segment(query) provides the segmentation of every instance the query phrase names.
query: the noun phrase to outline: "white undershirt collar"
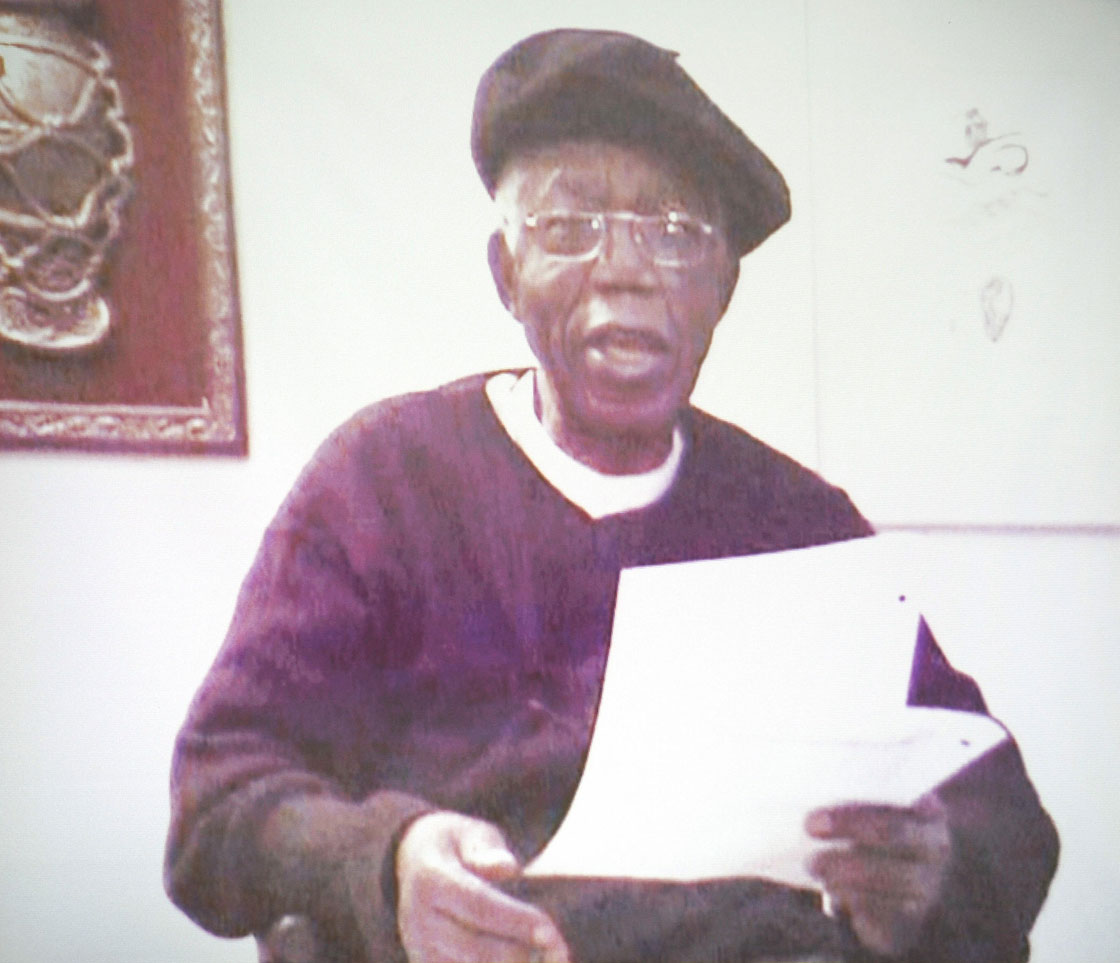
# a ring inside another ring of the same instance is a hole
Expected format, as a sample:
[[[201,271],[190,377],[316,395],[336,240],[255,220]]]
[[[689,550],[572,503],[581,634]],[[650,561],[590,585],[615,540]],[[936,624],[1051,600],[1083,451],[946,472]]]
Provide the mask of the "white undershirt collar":
[[[670,453],[662,464],[649,471],[637,474],[615,475],[602,473],[582,463],[561,449],[552,439],[536,416],[534,401],[534,372],[530,370],[520,375],[514,372],[502,372],[490,377],[485,387],[487,397],[502,427],[544,478],[569,501],[595,519],[648,507],[660,499],[672,487],[683,456],[683,435],[679,426],[674,429]]]

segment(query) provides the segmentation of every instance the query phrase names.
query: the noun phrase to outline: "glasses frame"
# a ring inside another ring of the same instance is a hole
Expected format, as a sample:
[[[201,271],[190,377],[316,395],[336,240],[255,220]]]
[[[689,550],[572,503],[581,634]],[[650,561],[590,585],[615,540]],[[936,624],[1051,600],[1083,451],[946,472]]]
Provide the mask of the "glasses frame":
[[[710,257],[712,250],[711,240],[715,234],[715,228],[709,223],[700,218],[683,211],[672,210],[656,214],[641,214],[625,210],[599,211],[554,208],[526,214],[522,222],[532,236],[542,220],[552,217],[569,217],[590,218],[597,231],[597,241],[588,251],[575,254],[567,254],[549,251],[538,243],[541,250],[548,258],[575,263],[591,262],[601,256],[606,243],[609,225],[612,220],[629,223],[631,240],[649,262],[661,267],[676,269],[687,269],[701,264]],[[701,252],[693,259],[686,260],[661,258],[657,257],[644,240],[639,227],[643,225],[657,225],[667,223],[692,225],[699,228],[706,242]]]

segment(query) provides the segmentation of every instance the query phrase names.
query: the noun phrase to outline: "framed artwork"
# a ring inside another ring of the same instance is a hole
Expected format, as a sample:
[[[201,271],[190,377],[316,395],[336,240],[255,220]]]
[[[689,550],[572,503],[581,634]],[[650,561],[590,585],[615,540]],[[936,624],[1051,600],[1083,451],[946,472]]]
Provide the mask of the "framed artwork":
[[[219,0],[28,0],[0,6],[0,446],[7,448],[69,448],[150,453],[243,454],[247,451],[244,378],[230,193]]]

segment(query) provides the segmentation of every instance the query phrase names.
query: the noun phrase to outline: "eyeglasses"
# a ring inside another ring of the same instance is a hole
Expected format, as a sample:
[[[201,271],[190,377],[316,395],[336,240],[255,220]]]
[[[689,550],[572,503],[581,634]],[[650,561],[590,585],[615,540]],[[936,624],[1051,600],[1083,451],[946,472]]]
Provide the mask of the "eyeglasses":
[[[624,221],[629,225],[631,239],[647,258],[657,265],[672,268],[687,268],[697,265],[710,255],[714,240],[714,229],[710,224],[683,212],[671,211],[650,216],[625,211],[589,212],[558,209],[528,214],[523,221],[542,251],[554,258],[575,261],[589,261],[599,257],[605,244],[609,221]]]

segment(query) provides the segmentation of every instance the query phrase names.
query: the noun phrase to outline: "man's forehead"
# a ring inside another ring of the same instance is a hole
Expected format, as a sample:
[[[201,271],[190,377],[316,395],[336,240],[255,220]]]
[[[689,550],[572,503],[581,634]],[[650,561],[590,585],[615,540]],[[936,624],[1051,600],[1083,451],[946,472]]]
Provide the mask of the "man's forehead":
[[[567,196],[590,203],[653,206],[670,203],[701,207],[708,213],[715,207],[714,200],[698,187],[686,171],[646,148],[600,140],[565,140],[534,147],[520,152],[511,159],[506,169],[520,181],[518,192],[524,200],[539,200],[546,197]]]

